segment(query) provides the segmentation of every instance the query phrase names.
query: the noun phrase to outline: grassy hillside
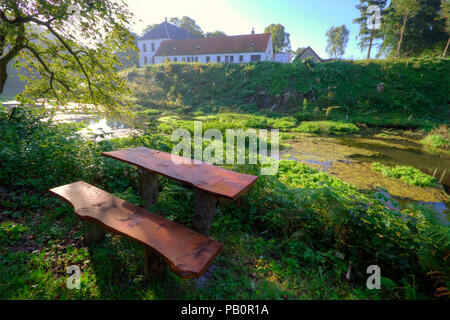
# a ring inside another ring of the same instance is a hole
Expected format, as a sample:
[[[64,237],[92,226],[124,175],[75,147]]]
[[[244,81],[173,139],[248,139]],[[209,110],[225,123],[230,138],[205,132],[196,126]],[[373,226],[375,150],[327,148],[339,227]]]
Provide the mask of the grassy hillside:
[[[127,70],[123,73],[132,86],[138,104],[142,109],[151,108],[187,112],[198,110],[209,112],[232,111],[269,113],[275,115],[288,113],[295,116],[298,121],[311,120],[346,120],[374,125],[382,125],[404,127],[417,127],[450,122],[450,60],[425,58],[427,59],[365,61],[356,62],[342,61],[314,64],[310,62],[287,64],[264,62],[248,64],[192,64],[174,63]],[[376,86],[384,82],[385,89],[383,93],[378,92]]]

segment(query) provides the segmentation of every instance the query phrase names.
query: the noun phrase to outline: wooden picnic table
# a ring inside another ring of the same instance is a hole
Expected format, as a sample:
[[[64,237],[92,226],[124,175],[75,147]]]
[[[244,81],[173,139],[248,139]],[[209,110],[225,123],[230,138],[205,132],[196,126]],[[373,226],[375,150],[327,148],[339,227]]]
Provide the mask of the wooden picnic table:
[[[256,181],[258,177],[232,171],[203,162],[197,162],[191,159],[156,150],[142,147],[102,153],[102,155],[108,157],[139,167],[139,193],[145,202],[145,207],[147,208],[156,203],[158,196],[158,184],[157,175],[159,174],[175,180],[195,189],[196,194],[195,198],[193,224],[194,229],[205,236],[209,236],[210,228],[216,205],[217,198],[222,198],[235,200],[248,190]]]

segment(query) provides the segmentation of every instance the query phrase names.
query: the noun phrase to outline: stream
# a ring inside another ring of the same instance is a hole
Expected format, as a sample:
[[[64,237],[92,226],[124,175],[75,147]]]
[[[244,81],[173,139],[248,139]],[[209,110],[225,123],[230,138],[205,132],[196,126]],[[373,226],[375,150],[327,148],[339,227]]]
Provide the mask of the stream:
[[[290,133],[296,137],[286,141],[290,147],[279,152],[282,157],[302,162],[319,170],[335,176],[340,179],[356,186],[363,192],[376,192],[378,198],[391,208],[402,209],[414,202],[424,204],[435,210],[440,221],[446,225],[450,225],[450,155],[439,153],[429,153],[423,146],[416,137],[404,137],[401,131],[383,132],[372,130],[368,130],[362,134],[339,136],[316,136],[309,134]],[[414,167],[425,173],[435,177],[440,183],[438,188],[424,188],[408,185],[399,179],[390,178],[372,170],[371,167],[373,162],[379,162],[385,165],[394,166],[401,165]]]

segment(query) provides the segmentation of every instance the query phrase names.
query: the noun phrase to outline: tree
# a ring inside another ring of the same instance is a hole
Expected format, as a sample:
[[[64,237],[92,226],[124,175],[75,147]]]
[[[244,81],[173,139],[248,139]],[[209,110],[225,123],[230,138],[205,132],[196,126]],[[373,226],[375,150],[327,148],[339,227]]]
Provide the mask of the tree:
[[[327,39],[328,37],[328,42],[326,50],[329,55],[335,59],[344,55],[349,39],[350,31],[343,25],[339,27],[331,27],[326,33]]]
[[[217,37],[226,36],[226,35],[223,31],[217,30],[213,32],[207,32],[205,35],[205,37]]]
[[[131,48],[125,51],[121,51],[117,52],[117,56],[118,56],[120,60],[120,64],[117,68],[120,70],[127,68],[134,67],[139,67],[139,51]],[[134,40],[134,44],[137,49],[137,40],[139,37],[139,35],[131,31],[130,32],[130,33]]]
[[[382,26],[383,36],[383,41],[381,45],[379,54],[383,53],[387,56],[394,57],[396,56],[402,30],[403,36],[400,51],[398,57],[414,57],[426,55],[438,56],[442,56],[442,49],[448,41],[448,34],[445,30],[445,21],[439,18],[439,12],[441,9],[441,0],[420,0],[420,9],[414,16],[407,19],[406,27],[402,29],[404,20],[402,15],[396,10],[394,1],[387,7],[383,16],[383,22]]]
[[[3,92],[8,75],[7,66],[15,58],[19,58],[15,64],[16,69],[25,68],[32,74],[28,78],[27,89],[17,98],[24,100],[37,97],[55,99],[60,104],[71,101],[99,106],[111,112],[122,106],[122,98],[129,90],[115,70],[115,66],[120,64],[116,52],[134,48],[133,39],[127,29],[131,16],[122,2],[114,1],[70,0],[51,1],[39,0],[3,0],[0,4],[0,93]]]
[[[400,31],[400,37],[398,43],[395,57],[398,58],[399,56],[402,43],[406,26],[408,19],[412,18],[418,14],[421,8],[420,0],[392,0],[393,9],[396,13],[402,17],[402,25]]]
[[[264,32],[267,33],[271,33],[272,35],[273,48],[275,53],[284,52],[288,52],[291,50],[290,39],[290,34],[286,32],[285,28],[283,25],[279,24],[271,24],[265,28]]]
[[[146,35],[145,34],[158,26],[160,25],[156,23],[156,24],[147,25],[143,30],[142,33],[142,35]]]
[[[196,23],[196,21],[191,18],[187,16],[183,16],[181,19],[177,17],[171,17],[169,21],[174,24],[188,31],[196,38],[202,38],[205,36],[204,33],[200,27]]]
[[[441,19],[444,19],[445,23],[445,29],[449,37],[442,56],[443,60],[446,56],[446,54],[450,45],[450,0],[442,0],[440,15]]]
[[[377,6],[380,8],[380,12],[383,16],[387,3],[387,0],[360,0],[360,3],[356,7],[361,13],[361,17],[353,20],[353,22],[360,25],[360,30],[357,38],[359,38],[359,42],[358,44],[362,52],[367,48],[368,48],[367,58],[370,59],[371,55],[372,48],[374,43],[377,39],[383,39],[383,34],[382,29],[369,29],[367,23],[368,20],[373,13],[371,14],[368,13],[368,8],[371,6]]]

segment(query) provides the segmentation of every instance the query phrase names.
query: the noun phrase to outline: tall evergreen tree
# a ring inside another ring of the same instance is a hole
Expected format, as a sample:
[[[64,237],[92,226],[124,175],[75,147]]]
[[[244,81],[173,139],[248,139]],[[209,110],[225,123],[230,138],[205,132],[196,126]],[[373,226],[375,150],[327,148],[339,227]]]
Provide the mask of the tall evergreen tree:
[[[383,38],[383,34],[382,29],[369,29],[367,23],[370,16],[368,12],[368,8],[373,5],[378,6],[382,15],[384,14],[384,11],[387,5],[387,0],[360,0],[360,3],[355,7],[361,12],[361,16],[353,21],[355,23],[360,25],[360,30],[357,38],[359,38],[359,42],[358,44],[362,52],[367,48],[368,49],[367,58],[370,59],[373,46],[375,41]]]
[[[442,56],[443,60],[446,56],[446,54],[450,45],[450,0],[442,0],[440,15],[440,18],[444,20],[445,22],[445,31],[447,32],[448,36],[447,44],[446,45]]]

